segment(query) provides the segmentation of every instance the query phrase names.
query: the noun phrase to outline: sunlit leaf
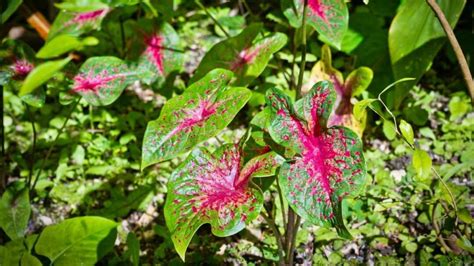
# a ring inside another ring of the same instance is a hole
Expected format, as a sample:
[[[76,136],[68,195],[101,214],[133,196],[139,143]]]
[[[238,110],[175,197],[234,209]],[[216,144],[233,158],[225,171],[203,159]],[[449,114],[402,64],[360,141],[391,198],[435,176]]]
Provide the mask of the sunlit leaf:
[[[232,72],[221,69],[216,69],[207,74],[206,76],[192,85],[181,95],[173,98],[166,103],[162,110],[158,119],[154,121],[149,122],[144,136],[142,156],[142,169],[152,164],[166,160],[188,151],[196,145],[209,138],[214,136],[228,125],[239,111],[251,97],[251,93],[248,89],[239,87],[230,87],[228,84],[233,76]]]
[[[165,216],[167,225],[171,233],[171,237],[178,253],[183,260],[188,246],[194,234],[202,225],[207,223],[211,224],[213,235],[223,237],[235,234],[242,230],[246,224],[257,217],[263,204],[263,196],[261,191],[249,184],[253,176],[262,176],[271,175],[283,160],[279,157],[265,156],[256,157],[243,166],[243,159],[237,145],[229,144],[221,147],[213,155],[204,150],[195,149],[190,155],[171,175],[168,185],[168,195],[165,207]]]
[[[37,254],[45,256],[49,258],[52,265],[93,265],[102,257],[112,249],[114,244],[117,233],[116,226],[118,225],[113,221],[101,217],[85,216],[65,220],[58,224],[46,227],[42,232],[35,246],[35,250]]]
[[[270,126],[270,134],[275,141],[284,146],[290,147],[297,152],[291,163],[284,163],[279,174],[280,185],[290,206],[301,216],[316,224],[324,224],[329,223],[335,226],[341,236],[350,237],[343,223],[341,209],[341,202],[344,197],[357,194],[365,182],[365,162],[362,153],[362,143],[355,133],[344,127],[333,127],[327,128],[327,122],[336,98],[334,88],[330,82],[324,81],[316,84],[313,89],[293,106],[290,100],[281,90],[273,89],[267,95],[268,104],[272,109],[272,120]]]
[[[115,57],[104,56],[102,57],[93,57],[88,59],[81,67],[78,74],[74,78],[74,82],[71,89],[74,92],[82,96],[89,104],[97,106],[108,105],[115,101],[121,94],[135,73],[129,72],[127,65],[119,59]]]
[[[432,163],[431,157],[428,154],[428,153],[422,150],[418,149],[416,149],[413,154],[412,163],[413,166],[417,174],[420,178],[428,178],[430,174]]]
[[[413,145],[414,143],[414,133],[412,127],[409,123],[404,120],[401,120],[399,126],[400,131],[403,136],[408,142],[409,143]]]
[[[222,68],[230,70],[234,72],[236,77],[234,84],[238,86],[243,85],[247,85],[261,74],[269,62],[271,55],[281,49],[287,43],[287,38],[285,34],[281,33],[273,33],[265,37],[257,37],[262,28],[262,24],[252,24],[245,29],[238,35],[225,40],[213,46],[209,52],[204,57],[192,78],[192,82],[197,80],[203,76],[209,71],[216,68]]]
[[[321,35],[323,40],[327,40],[327,43],[330,44],[339,49],[343,38],[348,28],[348,10],[344,0],[308,0],[307,13],[306,12],[307,24],[311,26]],[[291,25],[296,28],[301,27],[305,0],[281,0],[281,6],[284,14],[288,19]]]

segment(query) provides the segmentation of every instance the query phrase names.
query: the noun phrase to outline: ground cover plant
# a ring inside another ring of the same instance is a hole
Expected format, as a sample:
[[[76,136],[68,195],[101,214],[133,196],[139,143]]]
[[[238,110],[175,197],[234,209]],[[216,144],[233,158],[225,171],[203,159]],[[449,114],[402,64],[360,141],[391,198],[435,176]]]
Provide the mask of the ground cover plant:
[[[322,0],[221,1],[91,0],[45,1],[7,0],[0,7],[0,83],[2,87],[2,167],[0,183],[0,265],[284,265],[383,264],[462,265],[472,263],[474,132],[472,65],[471,12],[465,0],[366,0],[362,1]]]

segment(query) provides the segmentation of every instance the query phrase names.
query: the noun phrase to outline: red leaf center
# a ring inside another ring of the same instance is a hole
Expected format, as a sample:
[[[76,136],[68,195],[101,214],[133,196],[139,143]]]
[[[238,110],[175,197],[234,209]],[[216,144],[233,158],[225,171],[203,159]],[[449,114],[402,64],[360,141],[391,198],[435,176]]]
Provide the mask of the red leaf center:
[[[145,53],[150,59],[153,63],[159,72],[162,73],[164,72],[162,47],[163,37],[158,34],[153,34],[153,35],[145,37],[145,42],[147,46]]]

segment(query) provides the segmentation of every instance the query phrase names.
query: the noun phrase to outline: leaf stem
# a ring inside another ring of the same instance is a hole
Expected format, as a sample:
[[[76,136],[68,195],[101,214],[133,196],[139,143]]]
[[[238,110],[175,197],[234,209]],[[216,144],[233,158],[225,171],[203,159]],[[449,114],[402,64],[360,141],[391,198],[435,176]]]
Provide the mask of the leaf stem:
[[[95,129],[94,128],[93,113],[93,106],[91,105],[89,105],[89,113],[90,127],[92,131],[93,133]]]
[[[286,217],[286,213],[284,204],[282,191],[280,185],[278,177],[276,179],[277,185],[277,189],[279,196],[280,206],[282,217],[283,224],[287,224]]]
[[[5,151],[5,138],[4,117],[4,86],[2,86],[2,88],[0,92],[0,98],[1,104],[0,102],[2,114],[0,119],[1,135],[1,151],[2,155],[1,162],[1,171],[0,190],[0,194],[3,194],[3,192],[6,187],[7,181],[6,179],[7,163]]]
[[[435,14],[444,30],[453,49],[464,77],[465,82],[467,86],[471,97],[471,100],[474,104],[474,84],[470,70],[468,64],[461,47],[446,17],[440,7],[435,0],[426,0],[426,1]]]
[[[307,47],[306,42],[306,13],[307,8],[308,0],[305,0],[304,3],[303,12],[302,31],[302,58],[301,62],[297,88],[297,99],[301,98],[302,94],[301,87],[302,89],[304,73],[306,61],[306,51]]]
[[[283,245],[283,241],[282,236],[278,229],[272,216],[271,217],[271,212],[270,212],[265,208],[264,208],[268,215],[264,214],[266,213],[261,212],[261,215],[265,220],[275,235],[276,240],[278,247],[278,251],[280,260],[280,264],[282,264],[284,258],[283,249],[284,251]]]
[[[201,0],[195,0],[195,3],[210,17],[213,21],[221,30],[226,36],[228,38],[230,38],[231,37],[221,24],[213,17],[207,9],[200,1]]]
[[[32,151],[30,157],[30,168],[28,177],[27,182],[27,187],[29,188],[31,185],[32,178],[34,169],[35,156],[36,148],[37,134],[34,119],[34,117],[29,107],[25,103],[26,110],[31,122],[33,132],[33,136]]]
[[[78,98],[73,105],[73,106],[69,112],[63,124],[59,130],[58,133],[49,149],[46,155],[42,161],[41,166],[37,173],[33,184],[30,190],[31,194],[34,189],[39,179],[41,173],[44,168],[46,163],[50,156],[60,136],[65,128],[67,123],[71,117],[73,112],[76,108],[81,98]]]

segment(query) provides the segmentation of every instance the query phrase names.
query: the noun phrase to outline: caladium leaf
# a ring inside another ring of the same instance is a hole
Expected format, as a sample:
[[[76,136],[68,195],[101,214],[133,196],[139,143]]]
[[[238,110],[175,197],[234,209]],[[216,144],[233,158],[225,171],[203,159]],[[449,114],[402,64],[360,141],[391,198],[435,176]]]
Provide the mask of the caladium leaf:
[[[0,59],[1,61],[5,60],[6,66],[3,68],[0,67],[4,80],[0,81],[5,87],[13,89],[12,91],[18,92],[23,85],[24,81],[26,78],[36,66],[35,51],[25,43],[15,40],[7,40],[2,45]],[[32,92],[21,96],[21,99],[26,103],[31,106],[39,108],[43,106],[45,102],[46,95],[43,86]]]
[[[157,120],[149,122],[144,137],[142,155],[142,169],[152,164],[166,160],[188,151],[198,144],[214,136],[228,125],[239,111],[251,97],[251,91],[245,88],[227,86],[233,76],[232,72],[222,69],[216,69],[207,74],[204,78],[190,86],[182,95],[173,98],[165,104]]]
[[[268,156],[254,158],[242,167],[243,161],[238,145],[231,144],[220,147],[215,153],[211,154],[205,150],[195,149],[171,176],[168,185],[168,194],[164,209],[166,222],[171,233],[171,237],[176,250],[184,261],[185,252],[195,232],[204,224],[209,223],[215,236],[223,237],[235,234],[242,230],[246,224],[257,217],[263,204],[263,194],[259,189],[251,185],[251,178],[256,175],[265,175],[274,173],[276,167],[281,163],[281,158]]]
[[[262,28],[262,24],[252,24],[245,29],[238,35],[225,40],[216,44],[204,57],[191,80],[193,81],[197,80],[214,68],[222,68],[230,70],[234,72],[236,77],[235,85],[239,86],[248,84],[256,78],[262,73],[269,61],[272,54],[280,50],[287,43],[287,36],[282,33],[274,33],[262,38],[257,37]]]
[[[268,104],[272,109],[273,116],[270,125],[270,134],[277,143],[294,149],[297,153],[291,163],[284,163],[280,170],[279,179],[281,187],[291,207],[301,216],[316,224],[325,224],[329,223],[336,227],[341,235],[345,236],[349,235],[343,224],[341,210],[341,202],[344,197],[350,195],[356,195],[363,185],[365,178],[365,164],[362,152],[362,143],[355,133],[345,127],[327,127],[327,122],[336,98],[335,90],[329,81],[322,81],[314,85],[313,89],[293,106],[290,100],[282,91],[275,89],[268,92],[267,97]]]
[[[308,25],[310,25],[321,35],[323,40],[339,49],[343,38],[348,28],[348,10],[344,0],[308,0],[307,11],[306,16]],[[284,15],[288,18],[290,25],[297,28],[301,27],[305,0],[281,0],[281,5]]]
[[[78,74],[74,78],[74,82],[71,89],[74,92],[82,96],[90,105],[99,106],[108,105],[115,101],[121,94],[129,82],[131,77],[132,77],[136,74],[132,72],[128,72],[128,67],[123,61],[115,57],[105,56],[101,57],[93,57],[88,59],[81,67]]]
[[[59,34],[68,34],[74,36],[78,36],[82,34],[92,30],[99,29],[102,21],[105,17],[112,9],[110,8],[104,8],[91,11],[84,12],[80,12],[60,11],[60,12],[54,21],[51,27],[50,31],[48,35],[48,41]]]
[[[334,110],[329,120],[329,126],[335,126],[339,125],[348,127],[356,132],[360,136],[362,136],[365,126],[365,121],[358,121],[353,115],[353,105],[351,102],[351,98],[360,94],[367,89],[371,82],[373,77],[373,73],[371,69],[366,67],[361,67],[351,72],[345,81],[341,72],[332,67],[331,51],[328,45],[323,45],[321,52],[321,60],[316,63],[312,70],[309,82],[304,86],[303,93],[304,93],[316,83],[325,80],[331,81],[335,89],[337,95]]]
[[[156,25],[150,20],[139,21],[140,30],[143,31],[143,51],[138,61],[137,73],[138,72],[142,73],[140,77],[143,82],[147,84],[151,84],[157,80],[162,80],[170,73],[181,69],[184,62],[184,56],[180,40],[178,35],[171,25],[164,23]]]

